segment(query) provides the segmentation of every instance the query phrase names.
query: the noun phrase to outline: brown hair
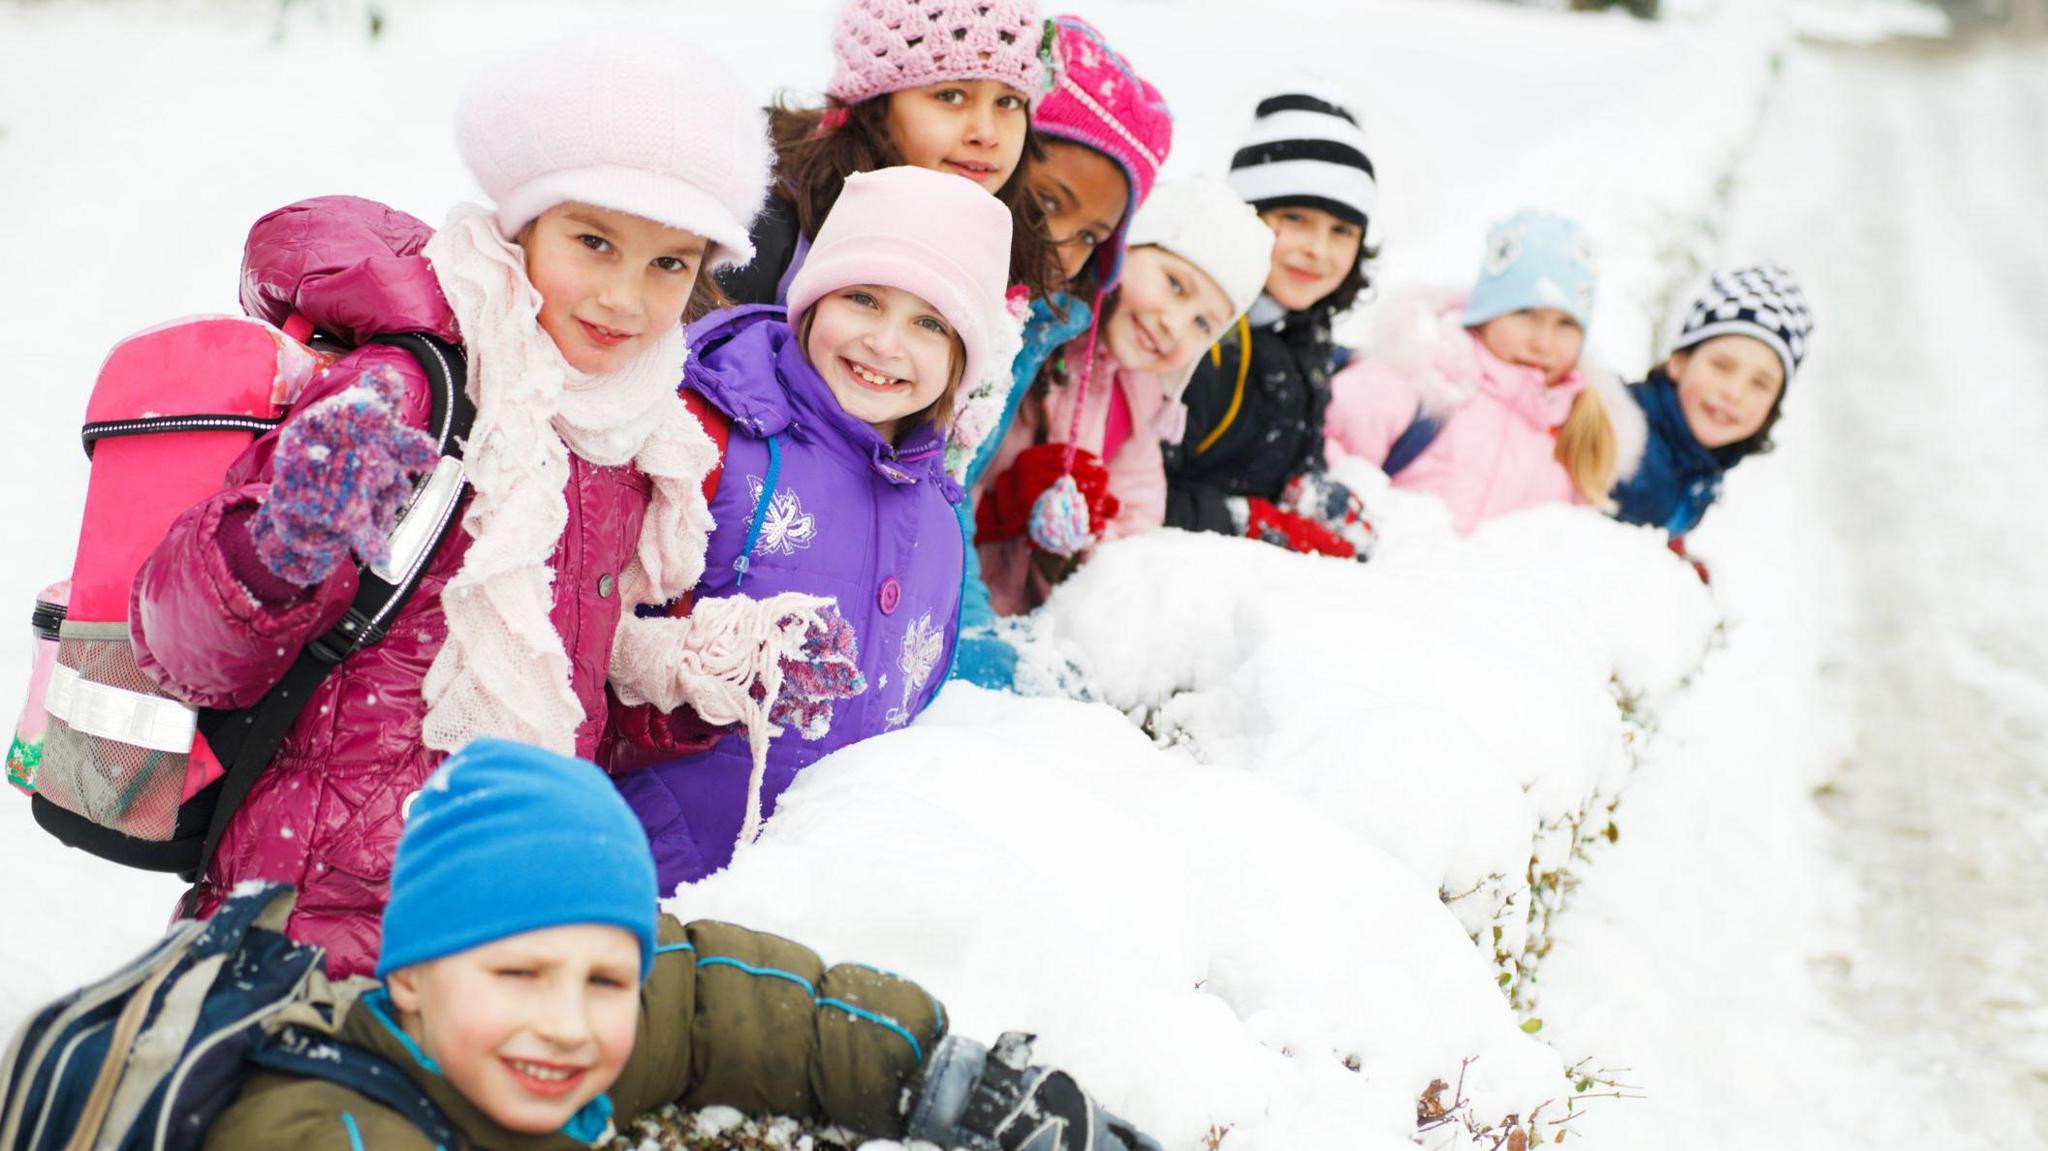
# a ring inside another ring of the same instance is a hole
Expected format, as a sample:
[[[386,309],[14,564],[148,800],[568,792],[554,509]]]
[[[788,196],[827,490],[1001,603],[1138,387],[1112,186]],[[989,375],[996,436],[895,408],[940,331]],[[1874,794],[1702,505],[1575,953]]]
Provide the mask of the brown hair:
[[[773,193],[793,205],[800,233],[813,239],[850,174],[903,165],[903,157],[888,136],[886,122],[891,96],[884,94],[851,106],[829,97],[824,108],[792,106],[780,98],[769,110],[770,135],[777,154]],[[1009,282],[1024,285],[1034,297],[1048,297],[1063,281],[1042,207],[1028,189],[1031,166],[1044,155],[1041,143],[1027,122],[1025,146],[1017,168],[995,194],[1013,218]],[[822,126],[828,112],[842,121],[828,131]]]
[[[951,344],[947,384],[945,390],[926,408],[903,419],[899,424],[899,432],[929,424],[943,428],[951,421],[959,388],[964,376],[966,361],[966,350],[962,338],[955,332],[949,332]],[[815,304],[798,319],[794,329],[808,359],[807,348],[816,312]]]
[[[1557,430],[1554,455],[1587,503],[1603,511],[1611,511],[1614,505],[1609,495],[1616,477],[1617,463],[1616,434],[1604,402],[1595,387],[1586,386],[1575,396],[1566,418]]]

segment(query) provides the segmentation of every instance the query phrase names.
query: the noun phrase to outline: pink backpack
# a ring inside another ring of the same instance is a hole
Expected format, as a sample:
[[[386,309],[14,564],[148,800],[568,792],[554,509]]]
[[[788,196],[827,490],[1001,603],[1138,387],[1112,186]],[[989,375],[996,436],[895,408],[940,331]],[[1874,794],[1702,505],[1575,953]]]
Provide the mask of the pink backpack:
[[[461,354],[453,345],[416,333],[378,337],[414,353],[434,384],[434,422],[445,464],[422,487],[392,540],[394,560],[364,573],[356,603],[335,630],[309,643],[285,678],[255,707],[229,713],[196,708],[165,695],[137,665],[129,638],[129,598],[136,573],[177,517],[220,491],[226,471],[254,440],[279,425],[290,406],[333,357],[307,346],[311,326],[295,315],[282,330],[243,316],[206,316],[170,322],[126,338],[109,352],[90,397],[82,437],[92,467],[71,578],[39,596],[34,619],[38,650],[27,703],[8,754],[8,780],[31,794],[36,821],[66,843],[130,866],[197,876],[232,811],[293,722],[308,692],[341,658],[380,637],[446,530],[462,489],[456,439],[468,429]]]

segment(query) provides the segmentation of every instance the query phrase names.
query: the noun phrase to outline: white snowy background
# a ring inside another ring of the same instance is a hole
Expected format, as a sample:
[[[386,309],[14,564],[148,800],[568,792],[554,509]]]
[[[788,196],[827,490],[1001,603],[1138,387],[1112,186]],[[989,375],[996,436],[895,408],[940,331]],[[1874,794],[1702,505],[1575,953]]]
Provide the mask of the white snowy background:
[[[1178,115],[1173,172],[1221,171],[1259,95],[1307,80],[1343,95],[1365,121],[1381,180],[1382,291],[1468,281],[1486,222],[1528,203],[1580,216],[1603,255],[1591,354],[1634,378],[1650,364],[1674,298],[1705,265],[1772,257],[1802,275],[1819,315],[1815,355],[1789,396],[1779,452],[1743,465],[1693,545],[1714,567],[1711,593],[1649,533],[1560,507],[1507,518],[1460,542],[1430,501],[1373,491],[1387,543],[1368,567],[1292,556],[1246,542],[1166,533],[1109,547],[1018,633],[1032,668],[1088,700],[1006,697],[955,684],[913,728],[846,751],[805,773],[756,847],[673,907],[790,934],[833,956],[869,959],[926,982],[969,1034],[1019,1028],[1172,1150],[1410,1146],[1430,1081],[1461,1084],[1465,1107],[1418,1137],[1429,1146],[1493,1146],[1508,1119],[1591,1148],[2038,1146],[2048,1139],[2048,977],[2041,972],[2048,613],[2037,597],[2048,359],[2036,314],[2048,299],[2047,52],[2024,44],[1853,49],[1819,45],[1943,27],[1906,4],[1668,0],[1661,24],[1459,0],[1094,0],[1077,6],[1166,91]],[[0,3],[0,352],[11,408],[0,603],[20,606],[67,569],[86,472],[75,429],[98,359],[119,336],[170,316],[232,309],[243,230],[263,211],[311,194],[365,194],[434,220],[473,190],[450,145],[453,99],[477,62],[565,26],[682,18],[762,96],[822,86],[833,0],[640,4],[387,0],[376,41],[353,2]],[[15,800],[0,798],[0,1028],[138,948],[162,926],[178,886],[54,848]],[[0,661],[0,701],[18,698],[26,658]]]

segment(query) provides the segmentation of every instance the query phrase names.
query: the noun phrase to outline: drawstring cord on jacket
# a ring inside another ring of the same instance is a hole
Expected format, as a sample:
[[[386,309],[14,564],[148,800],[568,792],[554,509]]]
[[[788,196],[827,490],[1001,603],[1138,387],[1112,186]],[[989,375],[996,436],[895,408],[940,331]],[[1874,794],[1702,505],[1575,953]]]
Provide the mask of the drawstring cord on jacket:
[[[1072,474],[1078,454],[1078,439],[1092,375],[1102,317],[1102,304],[1105,288],[1097,287],[1082,372],[1078,383],[1063,456],[1062,474],[1035,500],[1028,521],[1028,533],[1034,545],[1051,554],[1065,558],[1077,555],[1096,539],[1096,525],[1091,524],[1087,505]]]

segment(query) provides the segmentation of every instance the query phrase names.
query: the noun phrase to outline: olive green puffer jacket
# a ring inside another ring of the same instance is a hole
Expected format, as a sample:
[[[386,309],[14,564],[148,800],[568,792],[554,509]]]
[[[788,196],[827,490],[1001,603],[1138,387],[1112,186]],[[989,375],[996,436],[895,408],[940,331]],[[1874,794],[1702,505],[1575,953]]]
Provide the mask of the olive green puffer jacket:
[[[903,1089],[947,1027],[940,1004],[914,983],[851,963],[826,968],[814,952],[786,939],[708,920],[683,925],[664,916],[652,974],[643,986],[637,1043],[609,1097],[620,1120],[672,1102],[693,1108],[724,1104],[745,1112],[824,1120],[876,1137],[900,1137]],[[206,1151],[436,1151],[435,1143],[399,1113],[332,1081],[265,1073],[252,1077],[207,1135]],[[439,1108],[457,1132],[460,1146],[441,1151],[579,1151],[592,1143],[568,1132],[524,1136],[501,1128],[426,1064],[394,1024],[378,988],[355,999],[338,1021],[335,1038],[371,1051],[401,1068]]]

